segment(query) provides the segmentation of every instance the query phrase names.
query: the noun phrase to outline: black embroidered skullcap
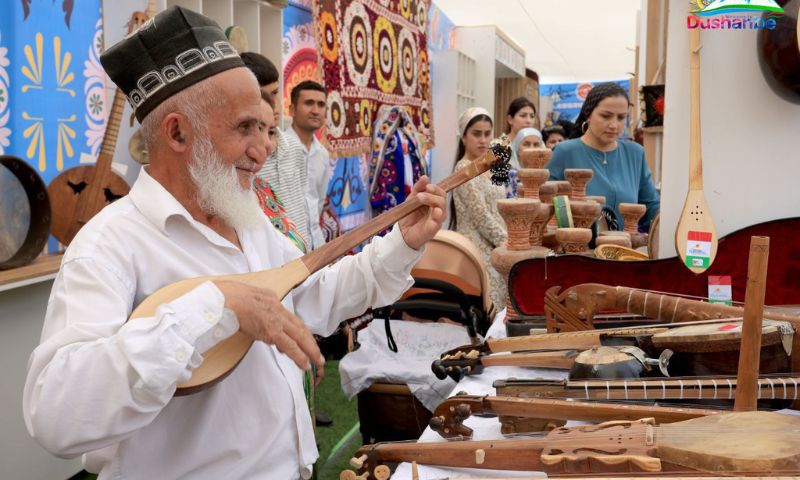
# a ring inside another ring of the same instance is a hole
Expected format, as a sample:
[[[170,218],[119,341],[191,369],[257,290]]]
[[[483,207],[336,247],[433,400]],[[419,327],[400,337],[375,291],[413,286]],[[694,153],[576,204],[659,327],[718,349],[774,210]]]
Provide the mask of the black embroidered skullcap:
[[[149,19],[141,28],[107,50],[100,56],[101,63],[113,82],[125,93],[135,112],[136,117],[140,122],[157,106],[168,98],[186,88],[216,74],[232,68],[244,67],[244,63],[216,22],[205,16],[179,6],[172,6]]]

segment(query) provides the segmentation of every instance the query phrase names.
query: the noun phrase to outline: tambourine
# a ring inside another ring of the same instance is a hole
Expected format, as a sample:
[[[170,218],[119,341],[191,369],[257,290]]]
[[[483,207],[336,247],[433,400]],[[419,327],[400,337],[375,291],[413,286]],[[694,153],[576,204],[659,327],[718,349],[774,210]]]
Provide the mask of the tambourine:
[[[46,186],[39,175],[28,163],[14,156],[2,155],[0,159],[0,269],[8,269],[23,266],[33,261],[42,251],[49,237],[51,217],[51,208]]]

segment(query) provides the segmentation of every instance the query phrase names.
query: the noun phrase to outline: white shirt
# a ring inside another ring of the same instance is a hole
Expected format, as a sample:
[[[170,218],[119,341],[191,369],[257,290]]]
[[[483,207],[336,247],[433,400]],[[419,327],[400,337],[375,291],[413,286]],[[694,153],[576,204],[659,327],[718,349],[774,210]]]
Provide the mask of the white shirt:
[[[158,307],[156,316],[125,322],[134,307],[157,289],[172,282],[196,276],[249,272],[272,268],[300,256],[299,250],[264,218],[263,229],[237,232],[242,251],[194,218],[143,169],[129,195],[104,209],[82,228],[66,252],[50,296],[41,342],[30,357],[23,401],[25,423],[32,436],[51,453],[64,457],[83,455],[85,469],[100,473],[100,479],[293,479],[310,477],[310,467],[318,456],[302,385],[302,371],[287,357],[264,343],[256,342],[233,372],[218,384],[194,395],[172,397],[177,383],[186,381],[206,350],[238,329],[236,317],[224,309],[224,297],[212,282],[205,283],[181,297]],[[285,297],[282,304],[306,321],[313,333],[330,334],[341,320],[362,313],[367,305],[380,306],[393,302],[412,282],[408,272],[422,253],[407,247],[398,228],[384,238],[377,238],[359,255],[349,256],[315,274]]]
[[[319,223],[319,219],[323,209],[327,193],[328,184],[332,173],[329,154],[316,137],[312,135],[312,143],[310,148],[306,148],[304,144],[300,141],[307,154],[307,171],[308,183],[305,193],[306,202],[308,206],[312,244],[312,249],[316,249],[325,243],[325,238]],[[296,130],[291,125],[285,131],[299,139]]]
[[[280,201],[284,207],[289,218],[294,224],[298,232],[310,248],[312,244],[309,212],[305,196],[308,183],[307,178],[307,151],[300,141],[296,136],[288,135],[277,129],[276,136],[277,148],[267,159],[257,175],[267,180]]]

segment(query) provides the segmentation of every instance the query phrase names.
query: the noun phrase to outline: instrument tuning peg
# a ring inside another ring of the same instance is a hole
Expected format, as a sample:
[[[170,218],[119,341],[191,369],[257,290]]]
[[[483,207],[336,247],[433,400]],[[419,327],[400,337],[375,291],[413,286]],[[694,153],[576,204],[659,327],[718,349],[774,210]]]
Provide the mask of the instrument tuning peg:
[[[661,373],[666,377],[670,377],[668,370],[669,363],[671,358],[674,354],[673,350],[665,349],[660,355],[658,359],[658,367]]]
[[[355,457],[351,458],[350,462],[349,462],[351,466],[358,469],[362,468],[368,457],[364,454],[359,457]]]
[[[391,471],[388,466],[384,465],[378,465],[374,470],[374,475],[377,480],[389,480],[391,476]]]
[[[432,363],[432,371],[438,379],[443,380],[447,378],[447,371],[442,364],[440,360],[437,360]]]

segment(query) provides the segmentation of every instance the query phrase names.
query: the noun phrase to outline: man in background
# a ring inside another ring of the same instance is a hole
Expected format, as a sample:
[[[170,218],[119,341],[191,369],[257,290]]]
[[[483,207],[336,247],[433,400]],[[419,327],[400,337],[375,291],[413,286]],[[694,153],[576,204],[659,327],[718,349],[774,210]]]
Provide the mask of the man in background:
[[[313,81],[303,81],[292,89],[291,94],[290,114],[294,117],[291,127],[287,128],[286,133],[296,137],[306,150],[307,160],[307,187],[304,192],[309,214],[312,249],[318,248],[326,242],[319,221],[325,202],[328,184],[331,176],[330,159],[329,154],[315,136],[316,131],[325,124],[327,107],[327,95],[323,86]]]

